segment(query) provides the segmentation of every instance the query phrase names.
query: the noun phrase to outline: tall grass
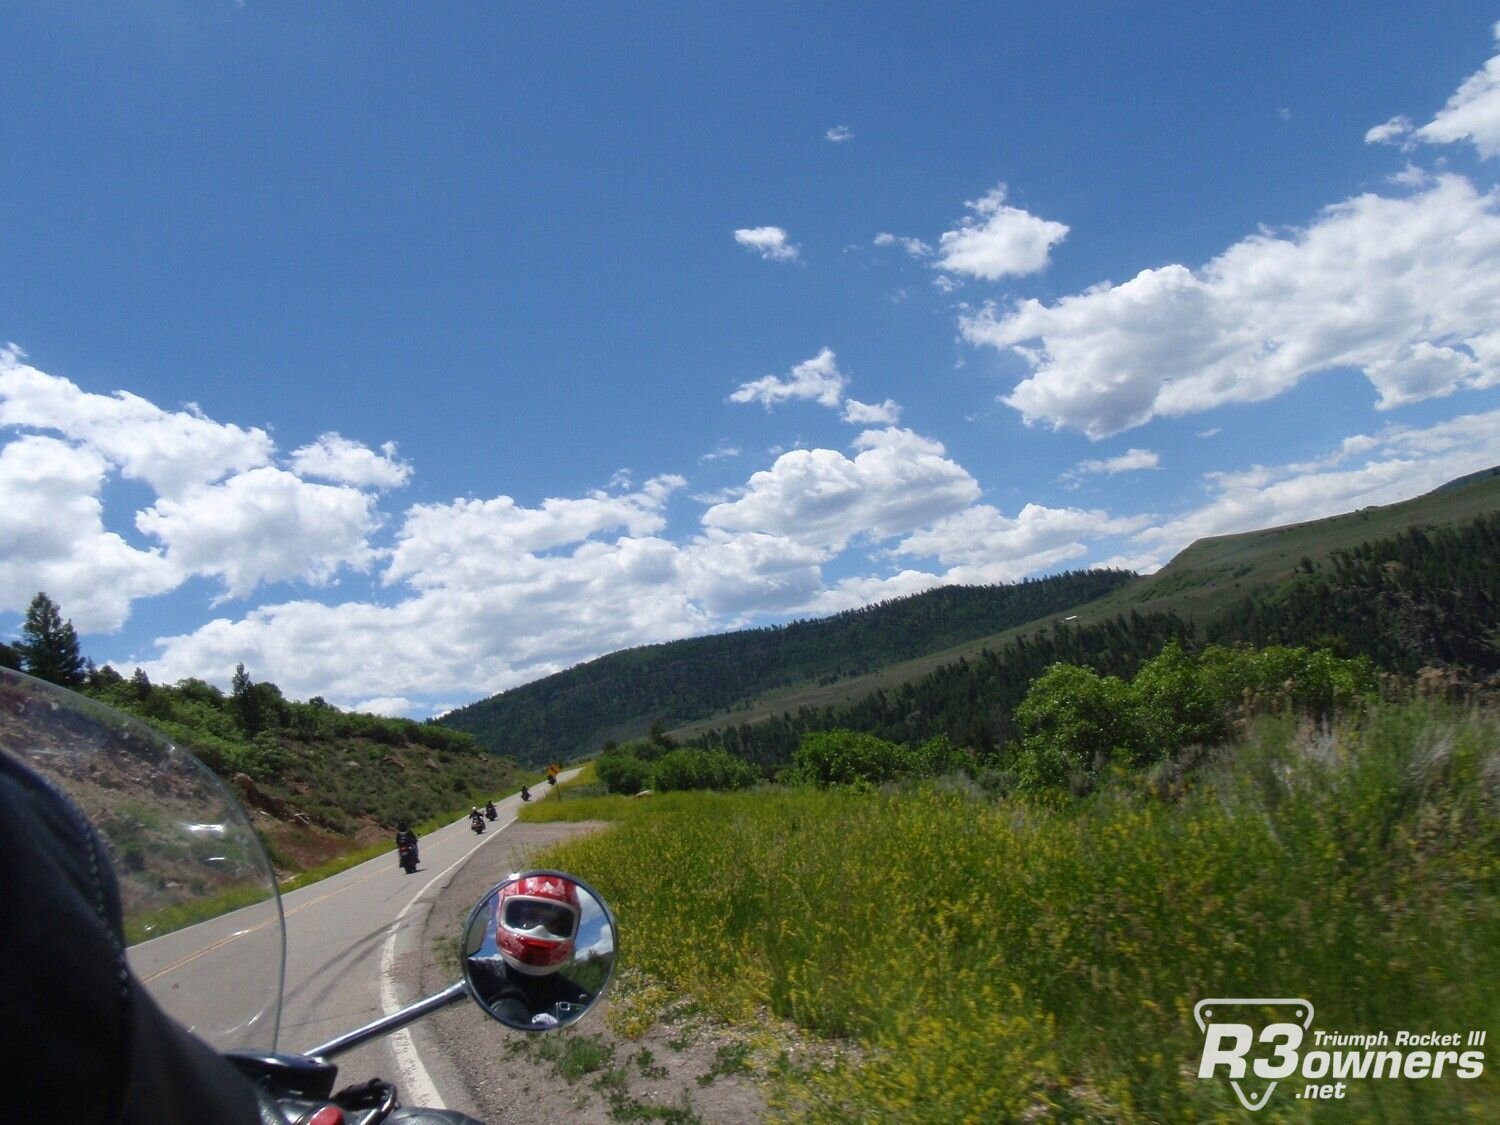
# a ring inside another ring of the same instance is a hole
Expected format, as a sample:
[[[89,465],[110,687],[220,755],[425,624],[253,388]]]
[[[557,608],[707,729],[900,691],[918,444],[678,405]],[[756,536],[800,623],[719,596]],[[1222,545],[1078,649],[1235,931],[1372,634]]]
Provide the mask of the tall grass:
[[[1242,1112],[1226,1080],[1195,1077],[1202,1039],[1191,1014],[1196,1000],[1217,996],[1304,996],[1316,1005],[1317,1028],[1347,1032],[1500,1028],[1500,724],[1493,715],[1421,704],[1377,709],[1338,732],[1307,731],[1289,719],[1267,719],[1200,773],[1189,795],[1169,805],[1120,783],[1083,802],[994,802],[956,786],[860,795],[842,791],[664,795],[643,800],[583,799],[528,811],[528,817],[612,817],[618,828],[556,847],[544,862],[580,873],[610,899],[620,921],[624,962],[736,1021],[766,1009],[818,1035],[844,1038],[859,1047],[838,1071],[786,1071],[776,1101],[786,1115],[812,1120],[993,1121],[1052,1112],[1066,1118],[1136,1120],[1237,1119]],[[1349,1120],[1500,1119],[1500,1084],[1490,1066],[1481,1078],[1353,1082],[1344,1101],[1317,1103],[1318,1116]],[[1301,1119],[1314,1105],[1279,1092],[1261,1118]]]

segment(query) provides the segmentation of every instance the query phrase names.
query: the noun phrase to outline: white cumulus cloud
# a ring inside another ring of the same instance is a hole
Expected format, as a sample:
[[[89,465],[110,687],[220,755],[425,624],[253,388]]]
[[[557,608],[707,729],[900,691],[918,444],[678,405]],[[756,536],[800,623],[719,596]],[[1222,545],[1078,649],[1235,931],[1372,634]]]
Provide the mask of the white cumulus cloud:
[[[933,251],[930,245],[918,238],[906,236],[898,236],[887,232],[883,232],[876,235],[873,241],[876,246],[884,247],[898,245],[910,256],[914,258],[923,258],[931,256]]]
[[[1160,456],[1153,451],[1133,448],[1115,458],[1083,460],[1061,476],[1064,481],[1077,481],[1087,476],[1100,475],[1112,476],[1124,472],[1156,469],[1160,467]]]
[[[734,238],[737,243],[758,254],[763,259],[782,262],[799,260],[801,248],[790,242],[786,230],[775,226],[762,226],[762,227],[738,229],[734,231]]]
[[[821,590],[806,606],[808,612],[821,616],[866,606],[880,601],[914,595],[946,583],[948,579],[926,571],[903,569],[897,573],[885,576],[858,576],[841,579],[834,584]]]
[[[14,347],[0,349],[0,426],[53,432],[97,451],[129,478],[142,480],[164,496],[269,462],[275,448],[265,431],[213,422],[195,408],[168,412],[137,396],[124,391],[103,395],[86,392],[67,379],[52,376],[24,363],[22,353]]]
[[[110,632],[126,623],[134,599],[165,593],[181,582],[181,571],[158,550],[139,550],[103,526],[100,492],[111,467],[100,454],[48,436],[26,435],[0,447],[0,597],[0,609],[22,612],[38,591],[46,591],[81,632]]]
[[[1006,204],[1006,186],[1001,183],[980,199],[966,204],[973,213],[962,221],[957,229],[945,232],[940,236],[936,268],[992,281],[1007,276],[1020,276],[1039,272],[1048,264],[1051,248],[1068,234],[1069,228],[1061,223],[1039,218],[1022,209]]]
[[[1454,143],[1466,140],[1473,142],[1481,156],[1488,158],[1500,155],[1500,54],[1488,59],[1483,68],[1464,81],[1460,87],[1430,122],[1414,131],[1413,136],[1428,143]],[[1494,29],[1496,38],[1500,40],[1500,23]]]
[[[290,457],[290,468],[299,475],[361,487],[385,489],[400,487],[406,484],[411,474],[411,466],[397,457],[395,442],[384,443],[378,453],[362,443],[349,440],[333,431],[320,436],[317,441],[293,451]]]
[[[726,442],[722,442],[712,450],[699,456],[699,463],[707,463],[721,460],[737,458],[741,455],[741,448]]]
[[[1482,157],[1489,158],[1500,155],[1500,53],[1489,59],[1480,70],[1465,80],[1431,121],[1417,127],[1409,115],[1401,114],[1368,129],[1364,137],[1366,143],[1399,145],[1403,150],[1412,151],[1419,143],[1438,144],[1472,142]],[[1500,42],[1500,22],[1493,27],[1493,36]]]
[[[853,458],[831,449],[794,450],[779,457],[770,469],[753,474],[741,498],[711,507],[703,516],[704,526],[726,530],[766,532],[803,543],[840,551],[856,536],[888,537],[911,531],[972,503],[979,495],[979,486],[965,469],[946,457],[943,445],[906,429],[867,430],[853,443],[859,451]]]
[[[1144,518],[1117,518],[1102,510],[1060,509],[1027,503],[1015,517],[1008,517],[990,505],[973,505],[905,538],[895,550],[898,555],[935,557],[949,568],[944,581],[972,584],[1011,582],[1032,573],[1081,558],[1088,552],[1088,540],[1114,537],[1140,530]]]
[[[1348,436],[1327,454],[1311,461],[1206,474],[1211,500],[1200,507],[1162,522],[1153,521],[1134,536],[1135,543],[1160,565],[1199,538],[1320,519],[1368,506],[1389,504],[1412,497],[1467,474],[1500,464],[1500,410],[1462,416],[1427,427],[1391,426],[1376,434]]]
[[[516,559],[508,572],[476,574],[470,583],[462,570],[449,569],[447,585],[435,585],[386,605],[354,600],[329,605],[305,600],[256,607],[237,620],[217,619],[184,634],[159,639],[157,658],[139,662],[154,679],[169,680],[224,669],[224,678],[239,661],[257,678],[273,679],[294,699],[318,693],[343,707],[372,698],[478,698],[621,648],[708,632],[711,620],[674,579],[677,549],[661,540],[623,538],[614,543],[594,542],[564,554]]]
[[[195,407],[169,412],[131,393],[97,394],[24,363],[18,348],[0,351],[0,430],[16,432],[0,452],[9,467],[23,466],[31,478],[0,479],[0,493],[17,524],[17,539],[0,549],[1,582],[0,607],[14,607],[22,588],[43,589],[65,604],[85,631],[111,631],[125,624],[134,599],[170,591],[196,575],[221,578],[228,596],[246,596],[264,583],[289,580],[325,583],[343,566],[366,570],[375,556],[368,537],[380,526],[372,496],[347,484],[316,484],[272,463],[276,449],[265,431],[216,422]],[[331,433],[292,454],[291,465],[312,475],[379,486],[402,483],[408,471],[388,444],[380,454]],[[140,481],[155,491],[154,503],[115,522],[161,544],[144,549],[105,529],[102,490],[114,475]]]
[[[366,570],[374,557],[368,539],[379,523],[372,496],[352,488],[307,482],[281,468],[263,467],[235,475],[220,483],[196,487],[175,496],[163,497],[136,516],[137,529],[164,542],[169,559],[190,573],[221,577],[228,597],[246,597],[261,584],[295,579],[316,584],[328,582],[343,565]]]
[[[833,552],[820,545],[801,542],[785,534],[767,531],[730,531],[711,526],[681,550],[676,572],[684,588],[715,620],[735,622],[760,614],[801,612],[822,593],[824,582],[821,567],[833,557]]]
[[[1500,219],[1495,192],[1480,194],[1465,178],[1447,174],[1420,194],[1396,199],[1368,193],[1326,209],[1311,227],[1282,236],[1263,232],[1234,245],[1198,272],[1178,264],[1146,270],[1122,285],[1102,284],[1049,305],[1026,299],[1002,314],[990,306],[960,320],[969,341],[1015,352],[1033,372],[1003,399],[1027,420],[1080,430],[1097,439],[1142,424],[1154,417],[1187,415],[1227,403],[1265,401],[1310,375],[1347,366],[1360,370],[1378,391],[1381,409],[1500,382]]]
[[[507,495],[484,500],[460,499],[449,503],[413,505],[407,512],[382,581],[388,584],[404,581],[419,589],[442,587],[465,589],[536,573],[547,566],[538,556],[579,545],[609,531],[636,538],[649,537],[664,527],[663,508],[670,494],[684,484],[682,478],[667,476],[649,480],[639,491],[618,495],[598,493],[582,498],[549,498],[536,508],[526,508]]]
[[[853,424],[891,426],[900,421],[901,406],[889,398],[878,404],[869,404],[850,398],[845,400],[842,415],[843,420]]]
[[[367,699],[356,703],[349,709],[353,711],[385,717],[404,717],[417,709],[417,705],[407,698],[399,696],[393,697],[385,696]]]
[[[1407,117],[1401,114],[1367,130],[1364,139],[1366,143],[1391,143],[1404,142],[1413,129],[1413,122]]]
[[[730,401],[736,403],[759,402],[768,409],[781,402],[793,400],[812,400],[831,408],[836,408],[839,404],[848,381],[838,368],[835,353],[825,346],[817,355],[796,365],[786,378],[770,375],[743,384],[728,397]]]

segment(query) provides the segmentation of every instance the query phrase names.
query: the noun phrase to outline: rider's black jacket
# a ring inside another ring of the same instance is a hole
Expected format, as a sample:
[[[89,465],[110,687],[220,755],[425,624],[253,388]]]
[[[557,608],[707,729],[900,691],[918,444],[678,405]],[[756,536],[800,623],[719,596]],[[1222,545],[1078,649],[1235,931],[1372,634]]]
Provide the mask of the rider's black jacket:
[[[540,975],[529,975],[512,970],[500,957],[470,959],[471,979],[480,1000],[496,1017],[513,1026],[529,1026],[537,1014],[551,1013],[556,1003],[588,1004],[592,997],[573,981],[559,972]]]
[[[414,846],[418,843],[418,837],[414,831],[408,829],[404,831],[398,831],[395,837],[397,848],[407,844]]]
[[[6,1121],[84,1123],[106,1125],[288,1125],[272,1098],[163,1012],[130,972],[125,956],[119,893],[103,843],[71,801],[24,765],[0,752],[0,1014],[0,1115]],[[459,1113],[402,1107],[387,1122],[480,1124]]]
[[[218,1055],[166,1016],[130,973],[124,955],[121,907],[106,850],[82,814],[52,786],[12,759],[0,753],[0,990],[0,1056],[6,1076],[0,1099],[7,1120],[128,1123],[223,1122],[234,1125],[283,1120],[262,1103],[254,1087]]]

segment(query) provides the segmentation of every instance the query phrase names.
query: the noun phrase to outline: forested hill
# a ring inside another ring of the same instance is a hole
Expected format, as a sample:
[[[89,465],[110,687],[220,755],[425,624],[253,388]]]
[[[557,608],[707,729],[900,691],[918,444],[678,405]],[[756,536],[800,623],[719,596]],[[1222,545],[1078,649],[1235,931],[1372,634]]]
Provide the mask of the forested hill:
[[[710,715],[766,691],[787,685],[837,681],[958,645],[1070,609],[1119,589],[1136,576],[1124,570],[1089,570],[999,586],[945,587],[816,620],[690,639],[617,652],[449,713],[441,724],[469,733],[487,749],[524,761],[541,762],[599,748],[606,740],[639,736],[656,724],[671,726]]]
[[[1011,586],[949,587],[820,620],[700,638],[618,652],[455,711],[441,720],[493,751],[533,763],[570,758],[646,733],[656,723],[677,738],[735,743],[747,731],[746,757],[774,761],[798,730],[840,725],[875,731],[902,742],[920,730],[939,729],[963,743],[1007,738],[1009,700],[1054,659],[1087,664],[1089,652],[1114,655],[1100,670],[1126,674],[1167,639],[1314,642],[1338,635],[1388,668],[1401,666],[1390,654],[1414,636],[1448,636],[1465,646],[1469,633],[1450,624],[1465,613],[1494,613],[1464,601],[1454,589],[1473,585],[1473,575],[1428,576],[1411,589],[1373,585],[1369,567],[1355,561],[1365,545],[1397,540],[1411,529],[1454,528],[1500,510],[1500,473],[1487,469],[1410,500],[1295,525],[1199,540],[1149,578],[1116,571],[1075,572]],[[939,696],[961,691],[973,707],[954,724],[933,719],[951,705],[936,697],[917,704],[913,693],[941,668]],[[1308,567],[1335,574],[1334,554],[1343,551],[1345,583],[1332,592],[1310,584]],[[1437,664],[1449,660],[1439,644],[1407,646],[1408,656]],[[985,687],[953,671],[995,669],[997,681]],[[1334,630],[1317,598],[1345,607]],[[1024,634],[1018,664],[994,667]],[[1375,566],[1386,577],[1407,563],[1392,557]],[[768,740],[748,731],[783,728]]]
[[[1173,611],[1122,614],[1105,620],[1061,623],[938,667],[891,690],[877,690],[836,706],[798,708],[752,723],[722,725],[697,737],[696,746],[719,748],[758,764],[786,763],[804,733],[837,728],[862,731],[911,745],[943,734],[959,746],[990,752],[1013,738],[1012,713],[1034,679],[1056,661],[1126,678],[1173,639],[1189,649],[1208,643],[1324,647],[1342,656],[1365,656],[1383,670],[1409,676],[1426,667],[1443,668],[1469,681],[1500,675],[1500,512],[1491,512],[1454,526],[1406,529],[1398,534],[1331,553],[1319,561],[1305,555],[1280,587],[1255,589],[1209,616],[1189,619]]]
[[[1480,677],[1500,673],[1500,513],[1492,513],[1453,528],[1410,529],[1398,535],[1335,553],[1321,563],[1303,559],[1294,578],[1267,598],[1244,598],[1209,622],[1204,632],[1207,640],[1245,642],[1257,647],[1275,644],[1318,646],[1367,657],[1386,670],[1410,676],[1426,666],[1451,667]]]

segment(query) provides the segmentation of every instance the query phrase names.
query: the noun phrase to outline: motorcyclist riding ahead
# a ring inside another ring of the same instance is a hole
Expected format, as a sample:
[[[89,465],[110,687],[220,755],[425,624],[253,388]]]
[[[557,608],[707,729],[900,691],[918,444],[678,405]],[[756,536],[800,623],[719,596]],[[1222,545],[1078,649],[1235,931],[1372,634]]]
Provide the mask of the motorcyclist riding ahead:
[[[418,838],[415,832],[410,829],[405,821],[398,821],[395,839],[399,857],[403,867],[409,872],[414,871],[419,861]]]

